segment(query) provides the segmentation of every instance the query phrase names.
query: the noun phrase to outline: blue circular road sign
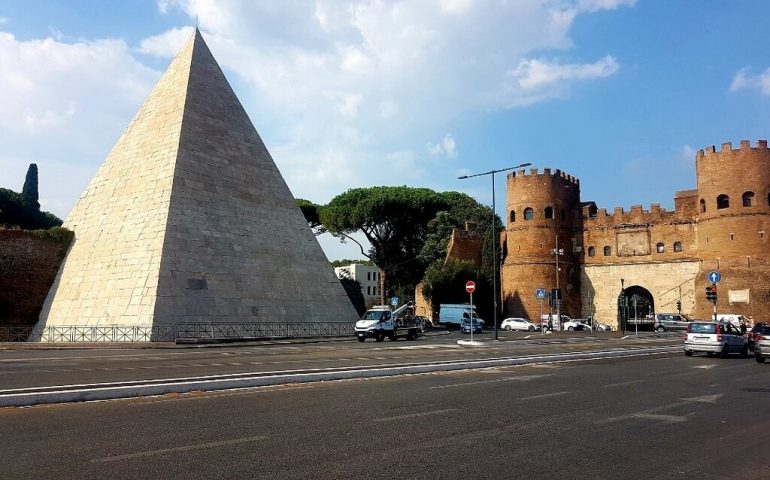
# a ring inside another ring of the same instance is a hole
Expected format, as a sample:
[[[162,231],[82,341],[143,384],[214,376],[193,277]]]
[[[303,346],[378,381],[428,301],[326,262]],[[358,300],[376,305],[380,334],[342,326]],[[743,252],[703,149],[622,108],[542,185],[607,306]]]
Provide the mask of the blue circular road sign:
[[[708,280],[712,282],[713,283],[718,283],[721,279],[721,274],[717,271],[711,271],[708,276]]]

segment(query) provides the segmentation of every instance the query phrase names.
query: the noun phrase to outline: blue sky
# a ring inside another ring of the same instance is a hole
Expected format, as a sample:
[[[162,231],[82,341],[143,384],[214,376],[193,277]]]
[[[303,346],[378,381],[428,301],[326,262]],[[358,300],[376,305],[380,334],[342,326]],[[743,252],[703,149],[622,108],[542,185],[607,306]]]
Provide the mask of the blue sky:
[[[527,162],[539,168],[559,168],[581,179],[581,198],[596,201],[601,208],[657,203],[672,209],[674,191],[695,188],[694,155],[698,149],[728,141],[768,139],[770,128],[770,62],[765,22],[770,16],[770,1],[546,0],[279,1],[149,0],[123,2],[18,0],[0,3],[0,186],[20,191],[28,163],[39,164],[42,207],[65,217],[196,22],[295,195],[323,204],[348,188],[376,185],[406,185],[463,191],[488,204],[492,202],[489,179],[457,180],[457,176]],[[330,259],[358,256],[355,247],[324,238],[320,240]],[[504,219],[504,178],[498,175],[496,206]]]

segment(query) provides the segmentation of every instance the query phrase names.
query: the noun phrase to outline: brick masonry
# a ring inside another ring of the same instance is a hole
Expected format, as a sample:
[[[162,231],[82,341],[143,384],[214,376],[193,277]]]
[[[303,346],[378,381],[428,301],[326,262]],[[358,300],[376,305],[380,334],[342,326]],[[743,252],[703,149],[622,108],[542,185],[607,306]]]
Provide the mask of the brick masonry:
[[[66,252],[67,243],[42,238],[28,231],[0,229],[0,272],[4,272],[0,277],[0,325],[31,326],[36,322],[46,295],[53,282],[60,264]]]
[[[712,146],[696,153],[697,188],[675,193],[673,212],[654,204],[647,210],[635,205],[628,211],[618,206],[611,212],[598,208],[594,202],[580,200],[579,180],[558,170],[535,170],[514,172],[508,176],[507,201],[508,220],[502,243],[505,259],[501,272],[502,294],[506,315],[538,318],[540,305],[534,294],[536,288],[553,288],[556,284],[555,245],[557,236],[561,250],[559,284],[565,294],[563,312],[574,317],[592,313],[601,321],[617,324],[618,298],[621,289],[620,278],[625,279],[625,287],[642,287],[650,293],[657,312],[676,312],[676,301],[681,299],[683,312],[698,318],[709,318],[713,306],[704,299],[708,273],[714,269],[722,274],[717,312],[743,314],[756,320],[770,321],[770,180],[770,151],[765,140],[758,140],[754,146],[744,139],[736,150],[727,142],[718,150]]]

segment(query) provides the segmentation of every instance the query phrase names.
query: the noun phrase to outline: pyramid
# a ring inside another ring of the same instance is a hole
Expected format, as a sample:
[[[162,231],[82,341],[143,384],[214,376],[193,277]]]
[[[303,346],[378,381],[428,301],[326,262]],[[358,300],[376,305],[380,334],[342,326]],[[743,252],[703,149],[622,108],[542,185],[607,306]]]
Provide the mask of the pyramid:
[[[173,61],[107,157],[63,224],[76,235],[41,311],[38,328],[61,326],[96,326],[149,327],[185,324],[335,322],[355,322],[356,313],[272,158],[197,29]]]

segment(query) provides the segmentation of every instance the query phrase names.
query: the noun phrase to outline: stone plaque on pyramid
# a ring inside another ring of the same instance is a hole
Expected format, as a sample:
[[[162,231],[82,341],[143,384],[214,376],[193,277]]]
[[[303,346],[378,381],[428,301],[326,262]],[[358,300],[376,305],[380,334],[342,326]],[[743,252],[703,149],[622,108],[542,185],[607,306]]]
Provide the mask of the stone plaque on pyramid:
[[[56,326],[92,326],[151,327],[184,324],[222,324],[355,322],[357,315],[272,158],[197,29],[169,67],[105,160],[63,224],[76,235],[42,309],[37,329]]]

